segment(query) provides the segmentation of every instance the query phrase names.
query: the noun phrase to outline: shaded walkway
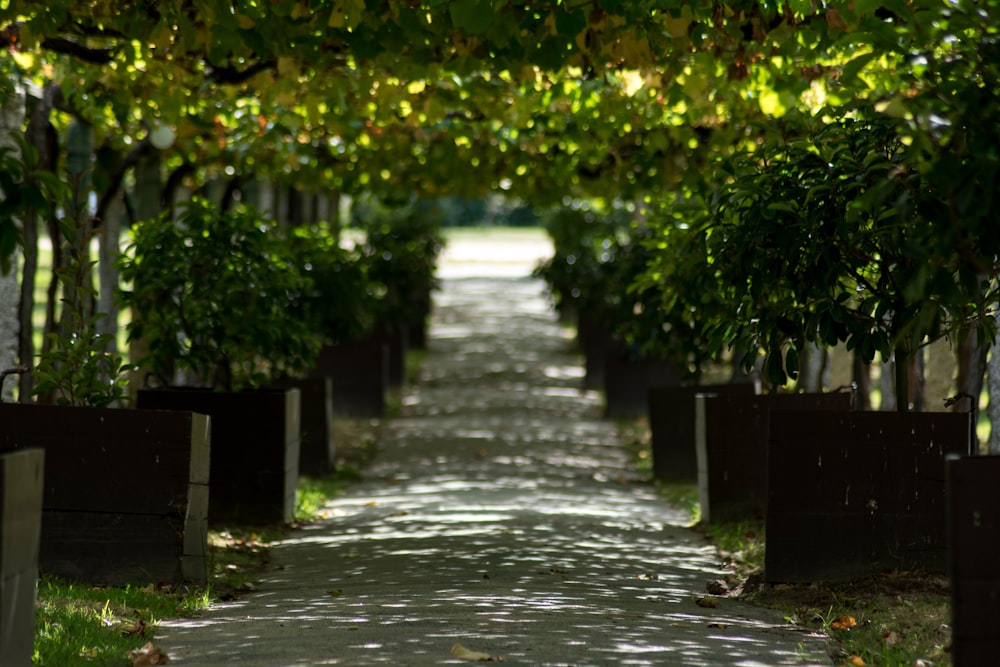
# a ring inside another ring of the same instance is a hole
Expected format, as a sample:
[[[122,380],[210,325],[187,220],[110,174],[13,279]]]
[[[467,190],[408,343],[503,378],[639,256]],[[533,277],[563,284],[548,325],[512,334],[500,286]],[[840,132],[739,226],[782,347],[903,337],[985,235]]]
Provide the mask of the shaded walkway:
[[[274,548],[272,557],[283,568],[266,576],[259,593],[218,607],[198,619],[167,623],[159,641],[175,663],[189,665],[412,665],[467,664],[451,656],[453,644],[500,657],[508,664],[583,665],[830,665],[824,640],[790,629],[777,614],[724,599],[716,610],[699,607],[694,600],[719,573],[719,561],[699,536],[682,527],[687,518],[633,479],[624,450],[616,444],[615,424],[600,420],[597,395],[579,393],[581,370],[535,281],[512,276],[475,277],[454,272],[439,297],[423,381],[407,394],[402,415],[388,424],[378,456],[361,482],[331,506],[332,517]]]

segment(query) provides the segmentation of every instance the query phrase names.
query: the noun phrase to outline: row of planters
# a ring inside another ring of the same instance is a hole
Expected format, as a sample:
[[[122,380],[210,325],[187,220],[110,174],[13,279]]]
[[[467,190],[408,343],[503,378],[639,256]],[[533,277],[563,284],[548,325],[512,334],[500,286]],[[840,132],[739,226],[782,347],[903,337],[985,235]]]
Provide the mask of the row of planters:
[[[978,456],[974,401],[965,401],[958,412],[907,412],[918,380],[911,363],[923,345],[947,333],[982,332],[972,357],[959,358],[960,395],[979,396],[983,379],[974,359],[989,348],[991,277],[974,274],[976,262],[938,260],[927,249],[939,240],[935,219],[946,214],[904,155],[891,123],[879,119],[831,124],[808,139],[738,161],[711,200],[690,202],[690,210],[645,211],[630,222],[581,206],[553,216],[554,258],[540,268],[562,313],[576,319],[592,388],[604,389],[608,417],[648,415],[653,435],[653,468],[658,479],[698,484],[703,521],[764,518],[767,537],[764,577],[771,583],[847,580],[894,569],[951,572],[953,580],[954,656],[956,664],[976,664],[999,648],[989,626],[1000,618],[1000,583],[982,548],[996,541],[997,494],[987,475],[996,472],[997,458]],[[806,352],[844,342],[854,355],[854,381],[848,389],[795,394],[782,387],[805,371]],[[591,350],[591,329],[625,347],[629,361],[652,358],[655,363],[632,376],[633,388],[647,399],[620,411],[607,347]],[[894,359],[897,413],[865,411],[868,370],[876,354]],[[728,383],[707,384],[705,369],[743,366]],[[673,378],[648,370],[665,361],[675,365]],[[584,224],[561,224],[572,217]]]
[[[591,321],[577,313],[580,347],[586,360],[589,388],[605,391],[605,415],[612,418],[644,416],[650,421],[653,475],[663,482],[697,485],[702,521],[723,522],[764,519],[766,537],[764,580],[772,584],[851,580],[889,571],[925,571],[952,574],[953,654],[956,664],[978,664],[978,658],[995,650],[993,622],[997,617],[1000,583],[988,553],[1000,537],[1000,513],[992,481],[1000,471],[1000,457],[978,456],[973,412],[861,412],[855,385],[818,393],[762,392],[761,378],[756,374],[717,384],[699,384],[696,376],[675,370],[673,377],[661,370],[668,362],[654,355],[652,361],[636,350],[632,355],[610,352],[627,348],[628,333],[636,320],[605,337],[613,342],[594,352],[583,330]],[[602,367],[604,378],[595,382],[592,368]]]
[[[12,456],[3,477],[16,502],[3,508],[4,626],[17,636],[3,637],[4,646],[32,645],[22,631],[32,625],[34,579],[38,570],[71,580],[110,585],[140,582],[205,583],[208,569],[207,539],[209,524],[272,524],[292,521],[299,475],[328,473],[334,464],[333,415],[381,417],[388,388],[388,344],[383,332],[419,324],[406,318],[396,301],[411,298],[407,290],[381,279],[406,281],[405,274],[388,275],[382,265],[411,251],[405,244],[392,246],[391,224],[346,249],[325,225],[282,229],[249,207],[222,212],[211,202],[196,198],[185,204],[176,220],[166,215],[134,226],[130,245],[117,262],[123,282],[122,306],[130,311],[129,338],[138,366],[123,363],[106,334],[95,333],[101,315],[88,312],[92,293],[89,258],[76,255],[64,278],[69,330],[56,338],[35,369],[37,393],[55,404],[0,404],[0,449]],[[411,247],[424,255],[407,265],[421,270],[408,284],[429,286],[440,241],[431,223],[426,223],[426,244]],[[63,221],[67,252],[89,247],[90,219],[79,212]],[[358,349],[376,349],[371,366],[364,366]],[[27,511],[33,488],[39,502],[33,517]],[[33,543],[39,566],[31,564]]]

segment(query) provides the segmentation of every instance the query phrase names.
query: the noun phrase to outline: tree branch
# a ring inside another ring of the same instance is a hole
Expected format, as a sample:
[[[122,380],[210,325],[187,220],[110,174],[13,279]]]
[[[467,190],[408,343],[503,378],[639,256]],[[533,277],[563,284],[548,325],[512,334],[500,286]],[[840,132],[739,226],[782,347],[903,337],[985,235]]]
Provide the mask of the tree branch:
[[[151,140],[147,137],[132,149],[111,176],[110,183],[100,198],[94,218],[95,226],[100,225],[112,200],[119,190],[128,170],[134,167],[142,157],[153,150]]]
[[[92,64],[105,65],[113,60],[117,52],[117,48],[99,49],[87,47],[70,39],[61,37],[47,37],[41,43],[42,48],[58,53],[72,56],[78,59]]]
[[[206,72],[209,78],[218,84],[233,85],[237,85],[243,83],[262,71],[276,67],[276,61],[272,59],[267,59],[253,64],[242,70],[232,66],[219,66],[206,62]]]

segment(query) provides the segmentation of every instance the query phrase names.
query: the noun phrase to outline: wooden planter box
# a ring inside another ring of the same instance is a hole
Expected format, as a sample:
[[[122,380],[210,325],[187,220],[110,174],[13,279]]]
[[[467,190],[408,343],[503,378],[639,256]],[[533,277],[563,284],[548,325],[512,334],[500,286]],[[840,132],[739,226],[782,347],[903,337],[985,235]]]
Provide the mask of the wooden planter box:
[[[755,396],[696,395],[695,402],[698,482],[702,521],[724,521],[764,515],[768,499],[768,440],[769,414],[774,410],[820,410],[846,412],[853,407],[853,393],[814,393],[810,394],[774,394]]]
[[[17,667],[30,666],[32,662],[36,612],[35,608],[39,547],[42,511],[44,452],[38,448],[0,454],[0,498],[3,504],[0,510],[0,663]]]
[[[667,360],[641,357],[636,357],[623,342],[614,342],[606,351],[604,359],[604,380],[605,404],[604,417],[612,419],[625,419],[645,416],[649,413],[648,395],[651,388],[655,387],[676,386],[680,384],[681,375],[675,363]]]
[[[802,582],[847,580],[893,569],[921,569],[945,572],[946,559],[945,456],[969,452],[972,423],[968,413],[806,412],[773,412],[770,429],[768,506],[766,529],[765,578],[772,582]]]
[[[319,353],[315,366],[308,374],[312,377],[331,377],[333,384],[333,410],[336,415],[347,417],[381,417],[385,414],[386,395],[389,385],[389,347],[383,339],[371,339],[347,342],[333,346],[324,346]]]
[[[1000,545],[1000,456],[974,456],[948,460],[946,465],[948,568],[951,581],[952,633],[951,657],[954,667],[973,667],[995,663],[1000,652],[1000,573],[997,567],[996,557]]]
[[[408,328],[401,325],[387,329],[379,335],[384,341],[388,348],[388,364],[387,368],[388,384],[389,388],[397,388],[406,386],[406,357],[408,350]]]
[[[45,451],[43,514],[39,563],[41,570],[67,579],[97,584],[206,582],[207,578],[207,527],[210,444],[208,418],[202,414],[142,410],[12,404],[0,404],[0,448],[39,448]]]
[[[648,390],[649,418],[651,433],[651,448],[654,477],[658,480],[693,484],[697,482],[698,470],[695,436],[695,398],[696,394],[751,396],[758,394],[757,383],[743,382],[726,384],[671,387],[653,387]]]
[[[209,520],[213,523],[232,522],[255,525],[290,522],[294,519],[300,447],[300,393],[298,389],[271,389],[227,392],[188,388],[142,389],[137,393],[137,407],[167,410],[192,410],[211,417],[211,467]]]
[[[333,383],[331,377],[316,377],[314,378],[284,378],[273,383],[276,388],[297,388],[300,392],[300,418],[301,432],[299,458],[299,475],[320,476],[330,473],[335,467],[336,453],[333,423]]]
[[[603,390],[605,386],[605,359],[608,347],[613,343],[607,328],[593,318],[584,311],[579,311],[577,317],[577,343],[584,358],[584,368],[585,372],[583,384],[584,389],[597,390]]]

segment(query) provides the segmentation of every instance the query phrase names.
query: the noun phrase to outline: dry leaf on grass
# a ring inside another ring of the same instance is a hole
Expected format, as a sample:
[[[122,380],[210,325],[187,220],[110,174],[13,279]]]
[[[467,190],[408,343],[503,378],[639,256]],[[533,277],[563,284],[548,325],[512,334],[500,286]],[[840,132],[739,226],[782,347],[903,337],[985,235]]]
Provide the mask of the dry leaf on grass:
[[[499,656],[493,656],[489,654],[470,650],[457,643],[452,646],[451,652],[452,656],[458,659],[471,661],[490,662],[498,662],[504,660]]]
[[[167,664],[170,661],[168,656],[162,649],[156,648],[150,641],[140,649],[130,652],[131,662],[132,667],[150,667]]]
[[[831,621],[830,627],[836,630],[845,630],[857,626],[856,618],[845,614],[840,616],[832,622]]]

